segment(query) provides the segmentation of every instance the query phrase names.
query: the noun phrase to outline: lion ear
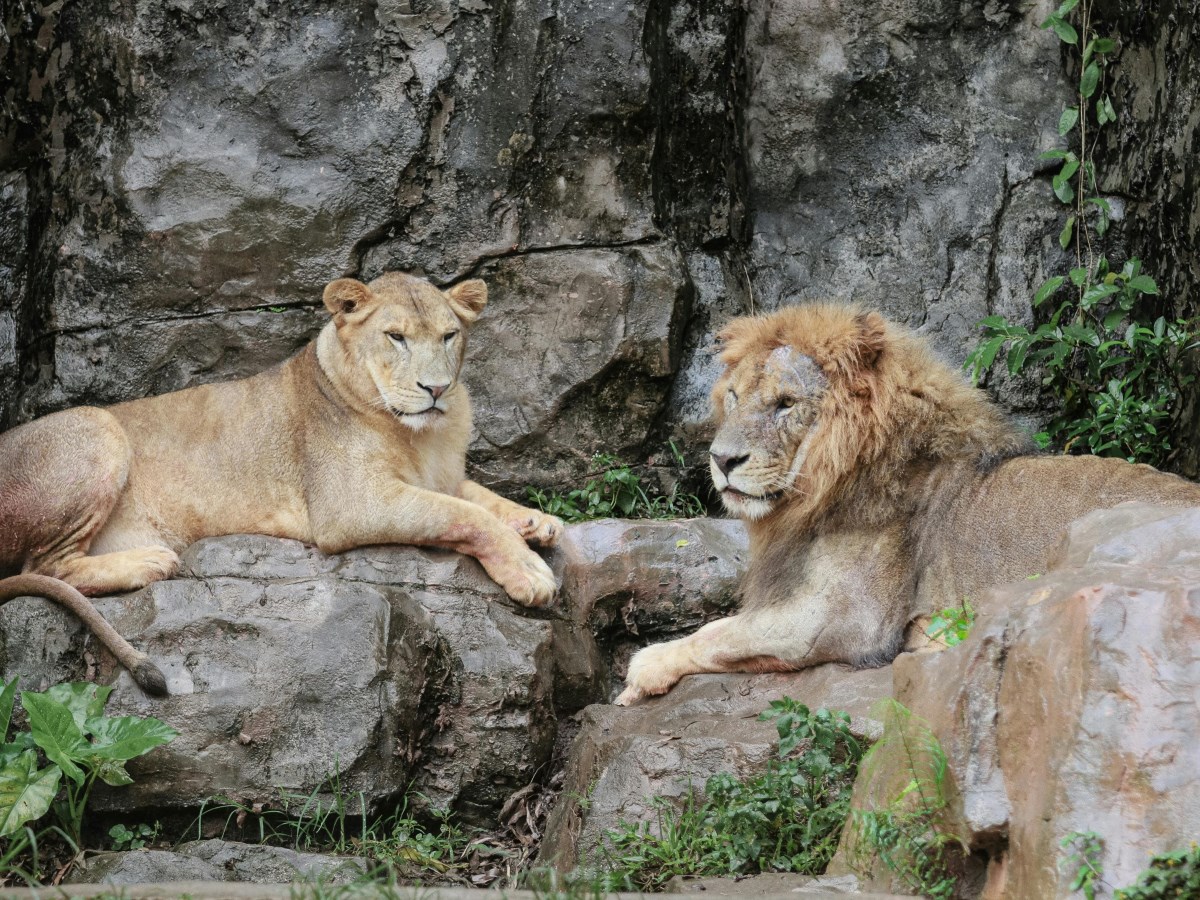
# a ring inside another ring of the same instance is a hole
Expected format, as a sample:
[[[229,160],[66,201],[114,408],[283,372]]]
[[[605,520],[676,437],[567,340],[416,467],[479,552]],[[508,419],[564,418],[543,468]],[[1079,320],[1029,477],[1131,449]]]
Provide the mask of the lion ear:
[[[360,311],[371,302],[374,296],[369,287],[356,279],[350,278],[342,278],[329,283],[324,290],[323,299],[328,310],[335,316],[342,316]]]
[[[486,283],[479,279],[471,279],[455,285],[448,289],[445,293],[452,309],[464,324],[470,324],[474,322],[487,304],[488,296],[488,291]]]
[[[858,332],[853,343],[852,350],[856,357],[857,368],[870,369],[874,367],[886,344],[886,322],[879,313],[871,311],[857,315],[855,320],[858,327]]]

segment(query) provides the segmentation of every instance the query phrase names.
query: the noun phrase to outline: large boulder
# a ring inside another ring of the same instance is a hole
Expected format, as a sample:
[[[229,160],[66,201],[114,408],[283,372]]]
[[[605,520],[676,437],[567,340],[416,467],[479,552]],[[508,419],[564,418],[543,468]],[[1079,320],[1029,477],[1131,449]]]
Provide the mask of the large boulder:
[[[250,536],[201,540],[184,554],[184,577],[157,583],[136,593],[97,601],[100,611],[163,669],[172,695],[164,699],[148,698],[104,653],[96,653],[97,678],[115,683],[109,714],[155,715],[182,732],[174,742],[131,764],[134,786],[95,794],[99,810],[190,810],[216,795],[247,804],[275,801],[281,791],[329,800],[333,791],[372,807],[401,795],[410,783],[439,807],[455,807],[471,821],[482,818],[535,776],[548,760],[555,736],[553,621],[515,607],[472,559],[455,554],[402,547],[374,548],[328,557],[297,542]],[[85,674],[82,629],[68,614],[33,599],[13,603],[4,620],[4,668],[31,688]]]
[[[1061,841],[1073,832],[1096,832],[1105,843],[1099,862],[1108,885],[1128,886],[1153,854],[1186,847],[1200,831],[1200,722],[1194,713],[1200,697],[1200,552],[1200,510],[1167,510],[1128,503],[1113,510],[1092,513],[1072,526],[1050,571],[979,598],[980,617],[965,643],[941,652],[901,655],[893,665],[895,697],[928,725],[947,753],[951,783],[949,825],[969,850],[987,862],[986,897],[1069,897],[1072,872],[1061,866]],[[898,754],[880,765],[874,778],[892,778],[908,764]],[[854,803],[866,804],[873,791],[869,779],[860,778]],[[879,887],[889,882],[886,873],[877,872]],[[835,858],[833,870],[843,870],[846,862]]]
[[[582,713],[582,725],[567,763],[562,794],[550,816],[539,860],[565,871],[598,863],[605,833],[622,822],[636,823],[653,820],[656,814],[652,799],[657,796],[682,803],[691,792],[702,790],[707,778],[722,771],[748,775],[761,768],[775,752],[778,736],[773,724],[756,720],[769,703],[786,695],[811,706],[847,711],[852,717],[852,728],[863,737],[876,730],[867,715],[874,704],[891,693],[891,671],[887,668],[856,671],[840,665],[824,665],[793,674],[737,675],[700,675],[687,677],[668,694],[631,709],[597,704]]]
[[[534,782],[546,782],[561,718],[611,695],[615,687],[610,655],[703,623],[729,609],[746,554],[746,534],[738,522],[701,519],[672,522],[595,522],[569,528],[552,560],[564,582],[559,601],[542,611],[512,604],[469,556],[405,547],[372,547],[330,557],[298,542],[245,535],[205,539],[185,551],[180,576],[128,595],[97,600],[102,613],[164,670],[171,697],[148,698],[70,614],[47,601],[28,597],[7,604],[0,619],[0,669],[29,690],[84,676],[115,684],[109,714],[155,715],[182,732],[176,740],[131,764],[135,784],[115,790],[96,789],[96,809],[122,815],[190,813],[215,796],[244,805],[279,803],[281,792],[329,802],[335,794],[375,809],[397,799],[410,787],[435,808],[456,810],[467,822],[491,823],[510,794]]]

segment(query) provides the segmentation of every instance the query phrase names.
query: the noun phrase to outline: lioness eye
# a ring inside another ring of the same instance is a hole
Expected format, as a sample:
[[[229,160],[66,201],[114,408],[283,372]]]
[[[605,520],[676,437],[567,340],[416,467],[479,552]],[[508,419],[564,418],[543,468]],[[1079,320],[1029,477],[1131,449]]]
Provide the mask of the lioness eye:
[[[460,332],[456,330],[445,334],[443,340],[448,343],[454,339]]]
[[[386,336],[392,341],[402,346],[407,344],[403,335],[398,333],[387,333]]]
[[[781,398],[778,403],[778,410],[787,410],[792,408],[795,404],[795,400],[792,398]]]

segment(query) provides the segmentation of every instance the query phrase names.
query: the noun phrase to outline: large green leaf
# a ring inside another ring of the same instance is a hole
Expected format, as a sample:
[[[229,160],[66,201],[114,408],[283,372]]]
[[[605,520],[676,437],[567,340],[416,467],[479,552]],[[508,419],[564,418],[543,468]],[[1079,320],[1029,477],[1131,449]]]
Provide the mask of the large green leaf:
[[[0,692],[0,742],[3,742],[7,734],[17,690],[18,680],[15,676]]]
[[[1072,130],[1078,122],[1080,117],[1080,113],[1078,107],[1067,107],[1062,113],[1059,120],[1058,129],[1060,136],[1064,136]]]
[[[1056,276],[1047,280],[1038,290],[1035,295],[1034,302],[1034,306],[1038,306],[1056,291],[1057,291],[1064,281],[1063,276]]]
[[[97,769],[98,777],[106,784],[119,787],[134,783],[132,778],[120,762],[105,759]]]
[[[90,746],[75,721],[71,711],[66,706],[44,694],[23,692],[20,700],[28,715],[33,738],[49,759],[60,767],[65,775],[78,783],[83,783],[84,774],[75,763],[88,758]]]
[[[1152,277],[1144,275],[1140,275],[1131,278],[1127,285],[1129,289],[1145,294],[1157,295],[1158,289],[1156,282]]]
[[[156,718],[120,717],[100,717],[88,721],[87,726],[93,736],[94,743],[91,748],[91,755],[95,758],[123,762],[132,759],[174,739],[178,735],[177,731]]]
[[[0,836],[11,834],[27,822],[38,819],[48,811],[57,792],[62,772],[57,766],[52,765],[38,772],[36,753],[29,749],[0,768]]]
[[[56,684],[45,692],[47,696],[67,707],[71,712],[77,726],[83,731],[87,720],[102,715],[104,706],[112,690],[111,686],[104,686],[89,682]]]

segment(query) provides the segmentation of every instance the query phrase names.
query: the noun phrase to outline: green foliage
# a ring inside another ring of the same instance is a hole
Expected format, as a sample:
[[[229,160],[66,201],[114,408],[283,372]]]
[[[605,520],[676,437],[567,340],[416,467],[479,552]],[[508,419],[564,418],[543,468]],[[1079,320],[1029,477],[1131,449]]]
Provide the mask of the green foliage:
[[[1200,897],[1200,847],[1193,843],[1190,849],[1156,855],[1151,859],[1150,866],[1140,874],[1132,886],[1117,890],[1113,896],[1118,900],[1166,900],[1170,898],[1191,898]]]
[[[1095,900],[1097,887],[1103,880],[1101,861],[1104,840],[1096,833],[1091,831],[1084,832],[1074,831],[1064,837],[1060,842],[1060,846],[1066,851],[1060,865],[1072,879],[1069,887],[1070,891],[1082,891],[1087,900]]]
[[[430,872],[445,873],[453,869],[464,868],[471,835],[453,821],[449,810],[433,812],[434,826],[432,830],[408,814],[407,803],[400,810],[375,826],[361,845],[362,854],[385,865],[399,876],[409,878]]]
[[[118,851],[143,849],[146,845],[157,839],[160,831],[160,826],[157,822],[153,826],[146,823],[139,823],[130,828],[122,824],[118,824],[111,827],[108,832],[112,842],[112,849]]]
[[[815,712],[788,697],[772,703],[759,719],[775,721],[779,735],[778,753],[762,774],[744,781],[726,773],[708,779],[702,798],[691,792],[680,811],[663,798],[654,798],[658,821],[639,825],[623,824],[607,833],[609,870],[601,881],[606,890],[656,891],[673,875],[721,875],[777,871],[820,874],[835,850],[849,810],[850,793],[864,749],[851,732],[847,714],[820,709]]]
[[[976,381],[990,369],[1003,350],[1010,375],[1033,370],[1039,372],[1043,389],[1058,404],[1058,412],[1036,439],[1045,448],[1118,457],[1161,465],[1171,449],[1172,413],[1183,390],[1194,378],[1179,373],[1178,357],[1193,345],[1195,324],[1183,319],[1170,320],[1154,311],[1159,289],[1154,279],[1143,273],[1141,260],[1131,259],[1117,270],[1092,242],[1106,235],[1112,219],[1112,204],[1100,194],[1093,156],[1099,131],[1117,117],[1103,78],[1118,42],[1095,33],[1090,0],[1066,0],[1042,25],[1079,52],[1078,102],[1060,113],[1059,134],[1072,140],[1073,148],[1049,150],[1041,158],[1060,162],[1051,184],[1056,197],[1070,209],[1058,238],[1062,249],[1074,248],[1075,265],[1068,274],[1051,277],[1036,291],[1032,305],[1044,321],[1032,330],[996,315],[980,321],[984,336],[966,361]]]
[[[936,613],[926,629],[926,633],[932,640],[939,641],[949,647],[955,646],[967,638],[976,617],[975,611],[969,602],[964,600],[960,607],[948,607]]]
[[[957,882],[951,866],[951,846],[961,842],[947,830],[945,820],[948,763],[943,748],[930,730],[898,702],[885,700],[877,713],[884,722],[883,734],[863,760],[864,777],[874,801],[872,807],[852,811],[851,864],[860,874],[868,875],[877,860],[913,892],[932,898],[951,898]]]
[[[8,836],[52,811],[72,845],[79,847],[88,797],[97,779],[115,787],[133,783],[124,764],[173,739],[178,733],[155,718],[103,716],[103,709],[112,688],[89,683],[59,684],[42,693],[22,692],[21,701],[29,722],[29,732],[16,732],[11,741],[0,746],[0,836]],[[0,737],[6,737],[12,714],[17,683],[15,678],[0,693]],[[48,763],[43,767],[39,759],[39,750]]]
[[[542,512],[556,516],[569,523],[612,517],[662,519],[704,516],[708,510],[697,496],[680,492],[677,487],[665,496],[644,484],[630,466],[621,463],[611,454],[598,454],[593,457],[593,470],[584,486],[562,494],[552,491],[548,493],[532,487],[525,489],[529,500]],[[682,469],[686,463],[672,441],[670,447],[675,465]]]
[[[246,805],[225,797],[215,797],[203,804],[194,826],[197,839],[213,833],[212,819],[224,819],[217,835],[223,839],[230,836],[305,851],[323,851],[355,856],[374,861],[389,878],[425,879],[448,875],[465,868],[467,856],[472,848],[473,835],[453,821],[450,811],[433,811],[428,814],[432,827],[410,814],[408,797],[396,811],[373,818],[364,815],[365,797],[361,792],[349,795],[341,788],[340,769],[307,795],[281,792],[278,806]]]

